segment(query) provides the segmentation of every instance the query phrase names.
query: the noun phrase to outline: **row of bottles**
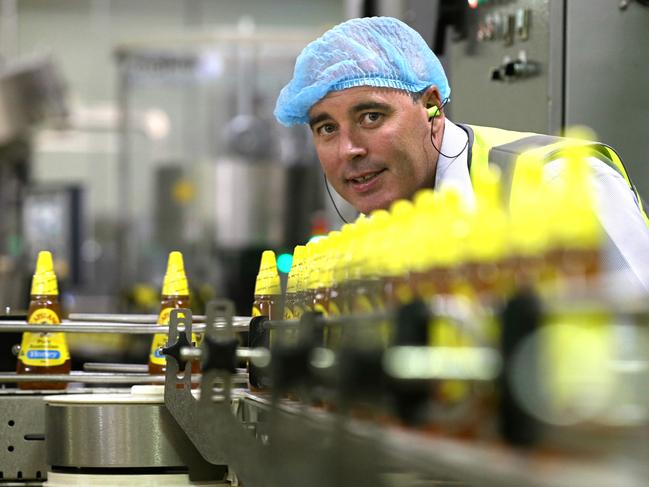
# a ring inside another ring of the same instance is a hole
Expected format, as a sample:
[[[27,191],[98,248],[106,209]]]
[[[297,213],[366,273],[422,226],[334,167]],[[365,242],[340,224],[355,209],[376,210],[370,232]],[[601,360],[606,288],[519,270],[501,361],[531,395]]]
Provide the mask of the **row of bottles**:
[[[25,332],[23,336],[17,362],[17,374],[69,374],[72,367],[69,350],[64,333],[37,333]],[[38,256],[36,269],[32,282],[30,302],[27,317],[28,324],[61,324],[61,308],[58,298],[58,286],[51,253],[47,251],[41,251]],[[163,283],[160,310],[157,323],[164,326],[169,324],[170,314],[173,309],[189,308],[190,304],[189,286],[185,272],[182,254],[178,250],[169,254],[166,272]],[[157,334],[153,337],[150,349],[148,364],[149,374],[164,374],[166,370],[166,360],[159,349],[167,344],[167,334]],[[67,384],[63,382],[20,382],[20,389],[64,389]],[[199,363],[195,360],[192,364],[192,373],[199,373]],[[196,334],[192,334],[192,343],[197,346],[198,342]]]
[[[437,295],[460,295],[479,300],[501,299],[519,287],[532,286],[539,290],[561,290],[561,286],[592,285],[600,274],[602,231],[595,213],[584,153],[577,147],[567,154],[563,174],[550,182],[543,179],[543,161],[532,154],[519,158],[506,205],[501,174],[497,167],[486,167],[473,172],[474,200],[466,201],[455,187],[448,186],[434,192],[429,189],[420,190],[412,201],[398,200],[387,210],[378,210],[364,216],[319,240],[296,246],[286,288],[284,312],[274,310],[271,317],[298,318],[304,310],[319,311],[326,315],[361,313],[393,308],[417,297],[427,299]],[[273,289],[273,302],[280,302],[279,282],[272,251],[266,251],[262,260],[263,280],[275,279],[277,284]]]
[[[328,316],[366,315],[373,322],[371,327],[339,325],[339,320],[330,320],[324,331],[324,346],[349,354],[351,349],[374,351],[405,344],[396,340],[396,324],[389,321],[390,312],[419,298],[426,302],[439,298],[453,298],[439,304],[461,304],[471,309],[467,322],[433,314],[427,323],[426,337],[408,345],[422,345],[424,340],[449,364],[437,363],[439,370],[461,364],[475,368],[480,354],[491,349],[495,353],[502,345],[503,333],[499,310],[515,293],[532,289],[541,295],[592,290],[600,281],[603,232],[596,215],[586,154],[579,146],[566,153],[562,171],[553,179],[544,178],[544,161],[532,153],[520,158],[507,186],[498,167],[473,168],[473,194],[467,199],[454,186],[420,190],[412,200],[394,201],[389,210],[377,210],[315,241],[296,246],[284,296],[277,285],[267,294],[254,297],[274,302],[275,307],[257,311],[274,319],[297,319],[308,310]],[[464,379],[441,374],[422,395],[429,400],[428,428],[464,437],[490,435],[496,406],[499,401],[496,381]],[[577,329],[604,350],[607,316],[592,313],[569,317],[569,327],[557,316],[549,317],[544,331],[551,354],[573,355],[577,349],[568,334]],[[565,392],[568,374],[576,368],[557,359],[542,364],[543,376],[559,414],[574,406],[575,393]],[[280,283],[272,250],[264,251],[259,279]],[[284,302],[283,310],[276,305]],[[474,350],[474,355],[462,353]]]

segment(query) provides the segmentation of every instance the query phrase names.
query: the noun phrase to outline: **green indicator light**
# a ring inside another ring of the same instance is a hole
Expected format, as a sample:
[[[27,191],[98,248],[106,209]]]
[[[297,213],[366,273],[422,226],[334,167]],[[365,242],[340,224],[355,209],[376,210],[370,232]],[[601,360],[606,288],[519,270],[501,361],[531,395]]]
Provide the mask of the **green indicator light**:
[[[317,242],[317,241],[322,239],[326,237],[323,235],[314,235],[307,241],[310,242]]]
[[[293,258],[292,254],[288,253],[284,253],[277,257],[277,265],[278,271],[284,273],[288,274],[291,268],[292,264]]]

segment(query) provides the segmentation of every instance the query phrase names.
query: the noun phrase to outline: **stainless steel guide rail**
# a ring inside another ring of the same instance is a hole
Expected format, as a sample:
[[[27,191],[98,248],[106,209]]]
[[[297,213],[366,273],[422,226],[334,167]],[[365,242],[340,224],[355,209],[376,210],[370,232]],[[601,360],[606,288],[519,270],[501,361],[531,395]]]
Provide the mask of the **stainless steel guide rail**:
[[[117,373],[113,372],[105,373],[93,373],[77,371],[73,371],[69,374],[30,374],[0,373],[0,383],[52,382],[82,383],[93,384],[127,384],[131,385],[142,384],[164,384],[166,378],[161,375],[156,375],[136,373]],[[247,383],[248,375],[245,373],[240,373],[233,376],[231,379],[239,384]],[[195,383],[200,381],[201,375],[193,375],[191,380]]]
[[[169,333],[169,327],[156,324],[157,315],[79,314],[71,314],[70,319],[56,325],[44,324],[28,324],[22,320],[0,320],[0,334],[4,332],[27,332],[38,333],[42,332],[94,334],[141,334],[148,335]],[[145,364],[114,364],[113,370],[106,370],[106,365],[96,364],[102,370],[86,371],[73,371],[69,374],[20,374],[0,371],[0,383],[51,382],[83,383],[90,384],[122,384],[126,385],[147,384],[164,384],[165,376],[148,374]],[[238,316],[233,326],[238,332],[247,331],[250,317]],[[247,373],[243,370],[231,377],[238,385],[247,383]],[[248,358],[250,354],[247,349],[241,347],[238,351],[242,359]],[[205,330],[205,323],[199,323],[193,329],[199,334]],[[217,320],[213,326],[224,327],[226,322]],[[195,383],[200,382],[200,375],[194,375],[191,380]],[[196,315],[194,318],[204,322],[206,316]]]
[[[56,332],[77,333],[144,334],[166,334],[170,331],[168,326],[153,324],[129,323],[118,323],[116,322],[108,323],[72,321],[64,321],[60,324],[53,325],[45,324],[28,324],[24,321],[16,320],[6,320],[0,322],[0,333],[5,332]],[[248,324],[241,321],[234,326],[237,331],[247,331]],[[205,331],[206,326],[203,324],[198,324],[194,329],[194,333],[201,333]],[[224,326],[222,323],[216,326]]]

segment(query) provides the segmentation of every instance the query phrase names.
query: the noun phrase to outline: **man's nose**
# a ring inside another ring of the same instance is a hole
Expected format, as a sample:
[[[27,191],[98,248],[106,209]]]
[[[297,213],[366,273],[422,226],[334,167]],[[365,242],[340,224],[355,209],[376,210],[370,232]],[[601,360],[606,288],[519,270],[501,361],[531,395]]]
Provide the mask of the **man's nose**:
[[[367,154],[367,148],[364,139],[359,134],[352,130],[343,130],[340,139],[340,147],[339,145],[341,159],[342,158],[347,161],[351,161],[360,157],[365,157]]]

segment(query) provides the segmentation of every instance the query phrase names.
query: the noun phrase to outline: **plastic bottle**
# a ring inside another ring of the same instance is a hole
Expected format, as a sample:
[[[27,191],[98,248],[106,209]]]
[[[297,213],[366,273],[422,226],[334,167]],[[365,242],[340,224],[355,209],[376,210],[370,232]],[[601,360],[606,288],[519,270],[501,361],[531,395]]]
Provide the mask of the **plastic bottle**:
[[[35,333],[25,332],[22,337],[21,348],[18,356],[17,369],[17,374],[68,374],[71,369],[71,364],[69,351],[64,333]],[[38,255],[35,273],[32,280],[31,295],[27,319],[28,324],[61,324],[61,310],[58,298],[58,286],[51,253],[47,251],[41,251]],[[66,389],[66,382],[29,382],[19,384],[20,389]]]
[[[324,280],[326,272],[325,268],[326,256],[328,249],[328,240],[326,237],[316,241],[310,246],[311,254],[311,266],[309,270],[308,285],[308,290],[311,302],[311,309],[316,312],[322,313],[324,316],[328,316],[329,310],[328,302],[329,294],[328,290],[325,286]]]
[[[468,215],[460,192],[453,186],[442,187],[435,196],[438,201],[431,211],[431,220],[426,226],[430,234],[424,241],[426,245],[419,254],[423,259],[419,264],[421,271],[415,272],[415,279],[417,294],[425,300],[437,295],[452,294],[458,291],[462,281],[461,267],[464,261],[466,238],[468,231]],[[417,223],[417,227],[423,227],[424,223]]]
[[[454,186],[444,186],[433,195],[426,193],[419,194],[415,203],[415,226],[419,229],[427,229],[418,238],[423,245],[417,253],[420,260],[416,260],[414,265],[418,295],[427,302],[434,298],[439,302],[446,300],[460,302],[465,301],[466,295],[465,282],[463,271],[466,255],[466,242],[469,231],[470,214],[460,192]],[[442,379],[436,382],[433,394],[434,409],[432,414],[435,427],[456,435],[464,435],[467,424],[462,416],[467,409],[472,409],[475,405],[469,383],[459,380]],[[450,351],[456,348],[459,355],[462,348],[475,345],[471,331],[466,329],[463,325],[442,315],[434,314],[429,323],[429,345]]]
[[[304,259],[307,248],[303,245],[298,245],[294,248],[292,264],[288,276],[283,318],[287,320],[294,319],[299,319],[304,312],[304,308],[301,302],[303,299],[303,290],[300,285],[301,272],[304,264]]]
[[[350,239],[351,259],[349,262],[349,271],[351,296],[350,303],[350,311],[353,313],[366,314],[378,310],[377,296],[372,293],[372,285],[369,278],[369,257],[366,252],[371,228],[368,217],[363,217],[356,220]]]
[[[345,268],[341,264],[343,253],[343,248],[345,244],[345,237],[341,231],[333,231],[329,233],[328,240],[329,238],[327,257],[325,264],[325,273],[324,280],[325,286],[328,291],[328,308],[329,316],[342,316],[345,312],[345,305],[343,297],[343,290],[341,284],[344,279],[343,273]],[[339,348],[342,336],[342,330],[339,324],[330,324],[327,334],[326,346],[333,349]]]
[[[386,261],[385,258],[386,230],[390,220],[390,213],[382,209],[372,211],[368,220],[369,222],[364,242],[365,264],[361,272],[362,278],[366,283],[372,301],[375,305],[377,309],[385,309],[385,304],[383,289],[383,278],[385,274]]]
[[[180,308],[189,308],[189,290],[188,283],[184,268],[183,255],[177,251],[173,251],[169,254],[166,273],[164,277],[160,309],[158,320],[159,325],[167,326],[169,324],[171,311]],[[148,366],[149,373],[158,375],[166,373],[166,357],[160,352],[160,348],[167,345],[167,335],[163,334],[156,334],[153,338],[150,350]],[[192,363],[192,374],[200,373],[200,365],[197,360]],[[196,335],[192,333],[192,343],[195,347],[198,343]]]
[[[435,255],[442,239],[447,236],[442,233],[441,224],[442,216],[440,206],[440,195],[432,190],[427,189],[416,192],[410,218],[412,222],[411,226],[413,230],[412,239],[413,250],[410,262],[410,277],[414,294],[421,298],[430,299],[438,290],[435,281],[430,277],[429,273],[435,261]]]
[[[543,160],[532,152],[521,154],[517,160],[512,181],[512,187],[510,197],[510,231],[511,253],[507,261],[508,274],[512,277],[507,294],[511,293],[516,288],[543,286],[547,282],[553,279],[552,272],[546,258],[550,247],[551,233],[551,221],[553,200],[543,182]]]
[[[464,272],[471,290],[480,303],[487,305],[492,304],[493,299],[503,296],[506,288],[506,281],[511,279],[507,275],[504,263],[509,252],[508,231],[508,218],[502,203],[501,184],[501,173],[498,167],[487,167],[474,177],[473,183],[476,199],[476,206],[471,218],[466,248],[467,252],[467,261]]]
[[[334,264],[333,273],[334,286],[337,290],[337,294],[334,301],[341,315],[348,315],[351,311],[351,298],[353,293],[350,278],[350,264],[352,252],[351,242],[354,232],[354,224],[348,223],[342,226],[340,231],[341,233],[337,245],[336,260]]]
[[[275,253],[271,250],[266,250],[262,253],[259,270],[256,281],[252,309],[252,316],[266,316],[271,320],[278,320],[283,318],[283,312],[281,302],[281,287],[279,275],[277,270]],[[277,335],[274,330],[270,330],[269,339],[271,348],[272,347]]]
[[[418,252],[417,243],[412,234],[412,220],[414,212],[414,205],[408,200],[398,200],[390,207],[390,221],[386,224],[383,257],[383,300],[387,309],[410,302],[415,297],[415,288],[409,271],[413,255]],[[409,253],[407,249],[414,249]]]
[[[557,208],[554,217],[553,233],[556,238],[554,248],[550,250],[549,258],[558,271],[558,277],[569,286],[594,284],[601,274],[603,231],[596,215],[594,197],[590,179],[590,167],[587,161],[588,153],[586,147],[577,145],[566,151],[564,168],[557,182],[556,193]]]

